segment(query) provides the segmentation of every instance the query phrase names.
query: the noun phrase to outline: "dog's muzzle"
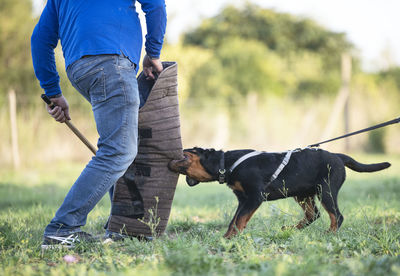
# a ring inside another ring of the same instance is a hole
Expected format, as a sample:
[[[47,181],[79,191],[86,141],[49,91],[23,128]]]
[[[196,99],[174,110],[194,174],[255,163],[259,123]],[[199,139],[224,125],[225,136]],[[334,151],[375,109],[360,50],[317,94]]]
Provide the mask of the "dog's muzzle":
[[[171,160],[168,164],[168,168],[172,171],[177,173],[186,174],[186,170],[187,170],[190,164],[188,155],[187,157],[186,155],[183,159],[179,160]]]
[[[172,171],[178,173],[187,175],[187,169],[189,168],[190,164],[190,160],[188,156],[186,154],[185,157],[183,159],[179,160],[171,160],[168,165],[168,168]],[[200,182],[188,176],[186,176],[186,181],[189,186],[194,186],[200,183]]]

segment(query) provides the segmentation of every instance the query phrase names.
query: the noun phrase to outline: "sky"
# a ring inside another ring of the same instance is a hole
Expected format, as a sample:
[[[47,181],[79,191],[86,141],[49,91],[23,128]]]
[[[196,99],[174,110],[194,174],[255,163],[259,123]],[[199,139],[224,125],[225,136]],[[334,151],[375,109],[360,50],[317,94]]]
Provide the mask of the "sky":
[[[270,8],[280,12],[284,12],[313,19],[323,26],[333,31],[346,33],[349,40],[354,43],[359,51],[364,70],[371,71],[384,69],[392,65],[400,65],[400,34],[399,30],[400,22],[400,0],[247,0],[258,5],[263,8]],[[185,31],[195,27],[200,23],[202,19],[216,15],[226,4],[233,4],[239,6],[245,4],[246,0],[173,0],[166,0],[168,17],[167,38],[170,42],[176,42],[181,34]],[[40,0],[33,0],[36,5],[36,10],[40,10]]]

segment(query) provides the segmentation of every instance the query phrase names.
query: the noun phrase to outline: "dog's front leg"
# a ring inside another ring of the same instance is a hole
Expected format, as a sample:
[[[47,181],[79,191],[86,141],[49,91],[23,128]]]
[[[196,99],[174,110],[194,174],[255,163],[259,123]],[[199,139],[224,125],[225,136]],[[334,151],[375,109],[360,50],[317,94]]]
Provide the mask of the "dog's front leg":
[[[234,191],[234,193],[236,196],[238,200],[238,206],[233,218],[229,225],[227,232],[224,235],[224,237],[229,239],[229,238],[237,233],[236,227],[236,223],[237,217],[239,213],[243,206],[246,199],[244,194],[243,193],[243,192],[238,191]]]
[[[235,223],[233,227],[233,231],[231,235],[228,238],[232,236],[237,234],[237,229],[240,233],[241,232],[246,228],[248,222],[256,211],[263,201],[261,197],[253,198],[249,197],[251,198],[247,198],[243,205],[238,212]]]

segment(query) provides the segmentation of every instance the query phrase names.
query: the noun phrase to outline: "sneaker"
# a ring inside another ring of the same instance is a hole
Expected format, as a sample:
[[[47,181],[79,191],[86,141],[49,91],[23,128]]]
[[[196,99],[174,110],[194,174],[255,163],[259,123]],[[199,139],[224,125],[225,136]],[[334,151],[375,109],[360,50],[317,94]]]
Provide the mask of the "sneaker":
[[[107,244],[115,242],[124,241],[125,239],[129,239],[131,240],[134,238],[138,239],[140,241],[151,241],[154,239],[150,236],[130,236],[128,235],[115,232],[107,231],[103,238],[103,244]]]
[[[127,235],[115,232],[107,231],[103,238],[103,244],[106,244],[114,242],[123,241],[126,239],[131,239],[133,238]]]
[[[151,236],[136,236],[136,238],[140,241],[148,242],[152,242],[153,241],[153,237]]]
[[[53,236],[44,236],[43,242],[41,246],[42,249],[46,249],[67,248],[73,248],[76,244],[81,243],[92,243],[98,241],[93,236],[88,233],[82,231],[80,232],[72,233],[72,234]]]

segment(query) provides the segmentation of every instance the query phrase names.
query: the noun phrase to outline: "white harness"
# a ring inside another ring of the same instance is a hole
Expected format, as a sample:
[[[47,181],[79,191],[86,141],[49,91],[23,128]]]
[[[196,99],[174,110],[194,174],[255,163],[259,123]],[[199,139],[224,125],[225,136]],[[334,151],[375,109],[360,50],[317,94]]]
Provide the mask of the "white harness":
[[[286,154],[281,163],[275,171],[271,177],[267,185],[277,179],[279,175],[288,163],[289,163],[292,153],[295,152],[301,151],[301,149],[294,149],[296,150],[291,150],[286,152]],[[267,152],[258,151],[254,151],[244,155],[235,162],[229,169],[230,173],[232,173],[237,166],[246,160],[250,158]]]

